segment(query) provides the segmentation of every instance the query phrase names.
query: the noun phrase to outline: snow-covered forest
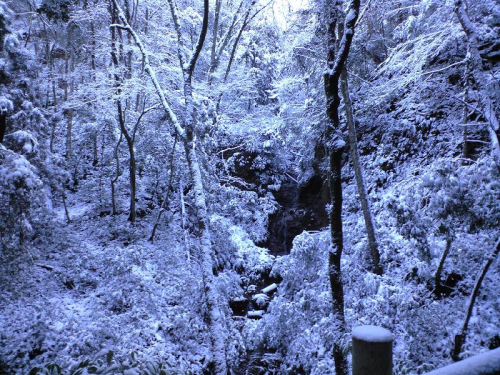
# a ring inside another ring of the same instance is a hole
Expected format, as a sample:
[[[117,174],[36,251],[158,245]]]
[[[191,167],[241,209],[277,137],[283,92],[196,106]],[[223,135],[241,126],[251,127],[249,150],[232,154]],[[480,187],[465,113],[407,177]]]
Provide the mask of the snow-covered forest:
[[[420,374],[500,346],[500,1],[487,0],[0,0],[0,374],[349,374],[351,370],[351,328],[361,325],[376,325],[390,330],[394,337],[394,374]]]

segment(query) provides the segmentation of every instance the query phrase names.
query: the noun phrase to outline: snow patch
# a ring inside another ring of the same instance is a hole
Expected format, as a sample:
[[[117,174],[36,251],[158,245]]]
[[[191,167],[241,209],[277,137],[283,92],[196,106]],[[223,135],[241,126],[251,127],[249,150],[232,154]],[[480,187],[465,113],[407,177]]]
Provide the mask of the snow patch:
[[[500,373],[500,348],[486,352],[485,352],[445,367],[432,371],[426,375],[465,375],[482,374],[486,375],[490,374],[492,375]]]
[[[352,331],[352,335],[353,339],[357,339],[357,340],[376,343],[377,342],[388,342],[393,341],[393,337],[392,333],[388,330],[384,328],[372,325],[366,325],[362,326],[355,327]]]

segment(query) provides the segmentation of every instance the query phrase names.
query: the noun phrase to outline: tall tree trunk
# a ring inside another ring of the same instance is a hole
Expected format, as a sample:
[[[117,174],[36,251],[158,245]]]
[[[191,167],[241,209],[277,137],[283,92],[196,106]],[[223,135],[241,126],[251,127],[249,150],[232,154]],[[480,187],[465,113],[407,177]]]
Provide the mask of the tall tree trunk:
[[[378,248],[378,244],[369,200],[365,185],[363,173],[361,165],[359,161],[359,154],[357,144],[356,128],[353,116],[352,105],[349,94],[347,71],[344,66],[340,80],[340,84],[348,128],[348,134],[350,154],[356,179],[358,192],[359,196],[365,223],[372,262],[373,272],[377,274],[382,274],[382,269],[380,265],[380,254]]]
[[[183,231],[184,240],[184,244],[186,249],[186,258],[190,264],[191,259],[191,245],[189,241],[189,235],[186,222],[186,213],[184,193],[184,184],[182,180],[180,182],[179,188],[180,192],[181,214],[181,227]]]
[[[496,243],[493,251],[486,261],[476,281],[475,286],[471,295],[470,298],[465,318],[460,332],[455,336],[454,345],[452,353],[452,357],[454,361],[460,360],[460,354],[461,354],[463,345],[465,341],[468,329],[469,322],[472,315],[474,304],[479,294],[480,289],[484,278],[492,263],[496,259],[500,252],[500,237]]]
[[[250,13],[252,9],[256,2],[256,0],[252,0],[252,1],[244,16],[243,22],[241,27],[236,37],[232,47],[229,60],[224,76],[223,82],[226,83],[231,70],[234,59],[236,55],[236,50],[242,35],[245,29],[250,21]],[[221,92],[216,103],[216,113],[218,113],[220,109],[220,105],[224,92]]]
[[[144,69],[149,75],[158,95],[168,120],[170,120],[178,136],[182,140],[191,177],[193,183],[195,214],[201,249],[196,253],[201,265],[201,270],[208,315],[215,369],[215,373],[223,375],[228,373],[225,342],[225,331],[223,323],[224,316],[218,303],[218,294],[215,286],[213,270],[214,260],[214,255],[208,223],[208,213],[202,179],[201,171],[195,146],[195,136],[194,131],[196,124],[195,112],[192,89],[192,76],[200,53],[203,47],[208,27],[209,0],[204,0],[204,10],[202,28],[198,42],[184,73],[184,80],[185,118],[184,125],[180,122],[170,106],[158,81],[155,72],[150,63],[148,53],[136,32],[132,29],[119,5],[117,0],[111,0],[118,11],[118,15],[121,22],[120,28],[126,29],[133,38],[144,59]]]
[[[245,14],[242,25],[233,44],[232,51],[231,49],[230,57],[226,70],[224,77],[224,83],[226,82],[229,74],[231,70],[232,64],[234,60],[236,53],[236,49],[238,45],[241,38],[242,34],[250,21],[249,16],[250,18],[250,13],[252,9],[256,2],[256,0],[252,0],[251,4],[250,5]]]
[[[119,156],[118,151],[119,153],[119,147],[121,143],[123,137],[123,133],[120,132],[120,136],[114,150],[114,156],[116,164],[116,167],[115,176],[111,181],[111,187],[112,209],[112,214],[115,215],[117,214],[116,199],[116,184],[121,174],[121,172]]]
[[[441,295],[443,291],[443,287],[441,283],[441,279],[442,271],[444,267],[444,264],[449,254],[451,247],[452,242],[452,238],[450,235],[446,240],[446,244],[435,274],[434,278],[435,282],[435,287],[434,291],[437,296]]]
[[[66,78],[65,87],[65,101],[67,105],[69,98],[73,93],[74,85],[70,74],[73,70],[69,67],[72,66],[72,62],[70,65],[70,62],[72,58],[70,53],[68,51],[68,55],[66,59],[65,66],[65,74]],[[70,106],[67,111],[67,123],[66,146],[66,159],[70,159],[72,155],[72,139],[73,117],[73,108]],[[70,47],[68,42],[68,44],[68,50]],[[69,89],[69,95],[68,92],[68,87]]]
[[[196,151],[193,140],[188,141],[184,145],[194,191],[194,204],[197,215],[197,226],[201,249],[200,255],[196,254],[199,258],[204,289],[206,296],[206,301],[209,321],[216,374],[228,374],[226,354],[224,328],[223,321],[224,317],[218,303],[218,294],[215,286],[213,270],[214,270],[214,256],[210,233],[208,225],[208,214],[202,180],[201,172]]]
[[[71,108],[69,109],[68,110],[67,129],[66,142],[66,159],[70,159],[72,155],[72,138],[73,118],[73,109]]]
[[[71,222],[71,221],[68,208],[67,206],[66,197],[65,186],[63,186],[62,193],[61,191],[63,206],[65,211],[65,215],[67,223],[68,224],[72,223]]]
[[[136,165],[134,147],[134,141],[127,128],[125,114],[121,98],[118,97],[116,101],[118,116],[118,121],[121,133],[125,138],[129,152],[129,186],[130,196],[129,215],[128,220],[132,223],[134,223],[136,219]],[[111,29],[112,44],[111,53],[112,61],[116,71],[114,76],[115,80],[115,88],[119,96],[122,93],[121,86],[121,79],[117,72],[118,72],[119,64],[117,42],[115,28]],[[115,18],[114,11],[111,17]]]
[[[169,181],[167,187],[167,191],[165,197],[160,206],[160,210],[159,211],[152,230],[149,240],[150,242],[154,242],[155,235],[160,222],[162,216],[165,211],[169,209],[170,193],[173,189],[174,167],[174,159],[177,142],[177,137],[176,135],[173,145],[169,164],[170,168],[170,172]]]
[[[91,44],[92,48],[91,57],[91,69],[93,73],[92,78],[94,80],[95,80],[96,62],[96,36],[94,22],[92,21],[90,22],[91,38]]]
[[[494,109],[494,104],[488,89],[488,79],[483,67],[482,59],[479,52],[479,42],[478,33],[468,14],[468,8],[465,0],[455,0],[455,13],[467,37],[467,60],[468,58],[467,70],[470,66],[470,73],[474,83],[473,87],[477,90],[479,98],[479,104],[482,113],[488,123],[488,129],[491,141],[491,152],[497,161],[500,161],[500,146],[499,139],[500,125]]]
[[[49,145],[49,149],[51,153],[54,153],[54,145],[56,132],[57,126],[57,122],[54,121],[54,122],[52,125],[50,140]]]
[[[97,129],[96,129],[93,135],[93,140],[92,138],[93,144],[93,166],[95,167],[97,166],[99,161],[98,156],[98,134],[99,136]]]
[[[222,0],[216,0],[215,7],[214,18],[214,22],[212,36],[212,43],[209,69],[208,80],[209,86],[212,81],[213,73],[215,72],[217,59],[216,52],[218,37],[219,21],[221,5]]]
[[[331,1],[327,3],[327,33],[327,70],[324,76],[324,87],[326,99],[326,112],[328,121],[326,125],[325,140],[329,158],[329,170],[328,177],[331,205],[329,214],[330,224],[331,242],[329,254],[329,275],[332,298],[332,307],[339,335],[333,346],[333,354],[335,365],[335,371],[337,375],[347,375],[348,367],[346,353],[342,348],[341,339],[346,333],[344,307],[344,296],[341,266],[341,259],[343,248],[341,164],[345,148],[343,137],[340,131],[339,106],[340,102],[339,91],[339,79],[348,56],[354,33],[355,25],[359,14],[360,0],[352,0],[344,25],[344,32],[339,44],[336,33],[338,19],[341,12],[341,1]]]
[[[222,54],[228,45],[233,34],[234,28],[236,25],[238,20],[238,16],[246,0],[242,0],[236,11],[233,16],[231,23],[229,27],[225,33],[216,49],[216,52],[214,57],[209,68],[208,80],[209,86],[213,79],[213,73],[215,72],[219,65]]]
[[[129,152],[129,188],[130,196],[129,215],[128,219],[131,223],[135,223],[136,217],[136,164],[134,146],[134,141],[127,128],[126,123],[124,111],[121,100],[117,98],[117,102],[118,120],[121,134],[125,137]]]
[[[194,205],[197,216],[197,226],[201,247],[200,258],[203,282],[211,331],[212,347],[214,358],[215,370],[216,374],[228,374],[223,319],[223,315],[218,303],[218,293],[215,287],[214,276],[214,255],[208,223],[208,212],[202,178],[201,170],[195,146],[195,139],[196,115],[193,97],[192,82],[192,76],[207,33],[208,23],[209,0],[204,0],[204,13],[202,30],[196,48],[185,72],[184,92],[185,106],[185,135],[183,142],[187,161],[193,185],[194,197]]]
[[[133,142],[129,142],[126,136],[127,143],[129,150],[130,161],[129,163],[130,185],[130,211],[128,220],[134,223],[136,219],[136,164],[134,147]]]
[[[468,142],[468,128],[467,124],[469,119],[469,109],[467,104],[468,102],[469,96],[470,74],[470,60],[468,57],[467,60],[464,76],[464,103],[462,123],[463,127],[463,146],[462,151],[463,163],[465,163],[469,157],[470,152]]]
[[[212,72],[212,67],[216,66],[215,65],[216,55],[216,49],[218,38],[217,39],[218,31],[219,20],[221,5],[221,0],[216,0],[214,16],[214,21],[212,37],[211,58],[210,67],[209,71]]]
[[[0,144],[3,143],[4,135],[5,137],[6,127],[6,122],[7,114],[1,113],[0,114]]]

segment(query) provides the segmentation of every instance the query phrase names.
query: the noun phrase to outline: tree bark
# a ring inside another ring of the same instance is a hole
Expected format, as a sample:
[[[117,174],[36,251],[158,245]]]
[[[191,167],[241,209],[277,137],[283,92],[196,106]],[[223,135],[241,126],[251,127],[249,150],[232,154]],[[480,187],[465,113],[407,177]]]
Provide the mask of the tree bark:
[[[471,59],[467,58],[466,66],[464,74],[464,97],[463,99],[464,103],[462,123],[463,125],[463,141],[462,156],[464,160],[463,162],[466,162],[470,155],[468,141],[468,130],[467,123],[469,119],[469,109],[467,104],[469,97],[470,75],[470,60]]]
[[[128,219],[131,223],[135,223],[136,217],[136,162],[135,155],[134,146],[133,142],[125,136],[128,146],[130,159],[129,163],[130,185],[130,211]]]
[[[72,155],[72,138],[73,118],[73,109],[69,108],[71,109],[68,109],[67,130],[66,141],[66,159],[70,159]]]
[[[467,60],[468,58],[467,70],[470,66],[470,73],[473,79],[474,84],[472,86],[477,90],[479,98],[479,106],[483,115],[486,119],[488,123],[488,129],[491,141],[491,151],[492,155],[496,160],[500,160],[499,128],[499,122],[495,112],[493,101],[487,88],[488,84],[488,79],[484,70],[482,60],[479,51],[479,44],[478,33],[475,26],[469,18],[467,5],[465,0],[455,0],[455,13],[467,37]]]
[[[134,125],[131,131],[127,129],[125,114],[126,108],[124,109],[120,97],[116,101],[118,113],[118,120],[121,133],[125,138],[129,151],[130,160],[129,160],[130,190],[130,211],[128,220],[134,223],[136,219],[136,162],[134,146],[135,144],[135,139],[139,125],[144,115],[158,106],[155,106],[145,109],[146,100],[144,97],[143,108]],[[114,67],[118,71],[119,66],[118,53],[116,43],[115,29],[112,27],[112,47],[111,54]],[[115,88],[119,96],[122,92],[121,87],[122,80],[116,71],[115,74]],[[116,16],[112,15],[113,19]]]
[[[232,47],[228,64],[225,73],[223,81],[224,85],[226,83],[236,54],[236,50],[242,35],[249,22],[250,13],[252,8],[255,4],[257,0],[252,0],[252,1],[244,16],[243,22],[241,27],[236,37]],[[216,103],[216,113],[218,113],[220,109],[220,104],[223,96],[223,92],[221,92]],[[214,65],[214,70],[216,67]]]
[[[327,2],[327,70],[324,76],[324,87],[326,99],[326,107],[327,121],[325,133],[325,140],[329,158],[329,170],[328,177],[331,205],[329,215],[330,223],[331,243],[329,253],[329,275],[332,298],[332,308],[340,336],[344,336],[346,332],[344,308],[344,296],[341,267],[341,259],[343,248],[342,213],[342,195],[341,172],[342,160],[345,149],[345,144],[340,129],[339,106],[340,102],[339,89],[339,79],[348,56],[354,33],[355,25],[359,14],[360,0],[352,0],[344,24],[344,31],[337,50],[337,37],[336,30],[339,16],[341,12],[341,1]],[[335,371],[337,375],[347,375],[348,367],[346,354],[342,347],[340,338],[338,338],[333,345],[333,354],[335,365]]]
[[[184,244],[186,249],[186,258],[188,261],[189,264],[191,260],[191,246],[189,240],[189,236],[187,228],[186,219],[185,199],[184,196],[184,185],[182,180],[181,179],[179,188],[180,192],[181,214],[181,227],[183,231],[184,240]]]
[[[233,46],[231,52],[229,61],[226,70],[224,78],[224,83],[226,82],[229,74],[231,70],[232,65],[236,53],[236,49],[238,45],[241,38],[243,32],[247,26],[249,22],[249,19],[250,13],[252,9],[256,2],[256,0],[252,0],[251,4],[250,5],[245,14],[242,26],[241,27],[233,44]]]
[[[0,113],[0,145],[1,143],[2,145],[6,130],[6,122],[7,114]]]
[[[99,162],[98,155],[98,133],[97,129],[96,129],[92,137],[93,137],[92,142],[93,140],[93,166],[95,167],[97,166]]]
[[[359,159],[359,153],[357,145],[357,139],[355,123],[353,116],[352,105],[349,94],[347,71],[344,66],[340,80],[340,85],[348,129],[348,134],[350,155],[354,169],[359,196],[365,223],[372,262],[373,272],[379,275],[383,274],[380,264],[380,254],[378,248],[378,244],[369,200],[364,180],[363,171]]]
[[[115,215],[117,214],[116,199],[116,182],[118,181],[120,174],[121,176],[120,162],[118,153],[121,142],[123,137],[123,133],[120,132],[120,136],[114,150],[114,156],[116,164],[116,167],[115,176],[111,181],[111,188],[112,210],[112,214]]]
[[[170,193],[173,189],[174,165],[174,159],[177,142],[177,137],[176,135],[174,142],[170,158],[169,167],[170,165],[170,172],[169,181],[167,187],[167,191],[164,199],[162,202],[150,236],[149,241],[152,242],[154,241],[155,235],[161,219],[163,213],[169,209]]]
[[[230,25],[228,29],[222,38],[220,43],[216,50],[214,57],[211,62],[209,69],[208,80],[209,86],[212,82],[213,78],[213,74],[219,66],[221,56],[223,52],[226,48],[232,36],[234,28],[237,24],[238,16],[243,6],[245,0],[242,0],[238,8],[234,14]]]
[[[214,17],[214,23],[213,27],[212,38],[211,55],[210,62],[209,73],[213,73],[213,68],[215,67],[216,57],[216,49],[218,38],[217,39],[218,31],[219,21],[221,5],[221,0],[216,0],[215,6]]]
[[[57,126],[57,122],[54,122],[52,126],[50,140],[49,145],[49,149],[50,153],[54,153],[54,145],[55,137]]]
[[[441,283],[441,277],[442,271],[444,267],[444,264],[449,254],[451,247],[452,242],[452,238],[450,237],[449,236],[446,240],[446,244],[438,266],[434,277],[435,283],[435,287],[434,291],[437,296],[440,296],[443,291],[443,287]]]
[[[72,59],[71,55],[68,51],[68,56],[65,63],[65,74],[66,78],[65,87],[65,102],[68,102],[69,98],[73,93],[74,88],[74,84],[71,77],[69,75],[73,70],[73,62],[69,63]],[[72,137],[73,119],[74,111],[72,107],[70,106],[67,111],[67,123],[66,146],[66,159],[69,160],[72,155]],[[68,44],[68,50],[70,49],[69,42]],[[69,95],[68,92],[68,86],[69,88]]]
[[[468,329],[469,322],[472,315],[474,304],[479,294],[480,289],[484,278],[492,263],[497,257],[500,252],[500,237],[496,243],[494,249],[492,253],[487,259],[476,281],[475,286],[471,295],[470,298],[466,314],[460,333],[455,336],[454,345],[452,353],[452,357],[454,361],[460,360],[460,354],[461,354],[463,345],[465,341]]]
[[[70,224],[71,222],[71,221],[68,208],[67,206],[66,199],[65,187],[63,185],[62,193],[61,191],[63,205],[64,207],[67,224]]]
[[[125,138],[129,152],[129,184],[130,196],[129,215],[128,220],[132,223],[134,223],[136,219],[136,209],[135,205],[136,191],[136,167],[134,147],[134,143],[132,137],[127,129],[125,115],[121,99],[119,96],[116,101],[118,116],[118,121],[121,133]],[[119,63],[116,42],[116,36],[115,29],[111,28],[112,40],[111,56],[113,64],[116,71],[114,75],[115,81],[115,86],[118,96],[121,94],[121,79],[117,72],[119,68]],[[112,17],[115,18],[114,11]],[[113,183],[112,188],[115,187]]]
[[[174,0],[167,0],[169,5],[174,26],[177,36],[178,44],[177,48],[179,63],[184,76],[186,66],[185,65],[184,53],[185,47],[182,36],[179,19],[177,13],[176,4],[175,6]]]

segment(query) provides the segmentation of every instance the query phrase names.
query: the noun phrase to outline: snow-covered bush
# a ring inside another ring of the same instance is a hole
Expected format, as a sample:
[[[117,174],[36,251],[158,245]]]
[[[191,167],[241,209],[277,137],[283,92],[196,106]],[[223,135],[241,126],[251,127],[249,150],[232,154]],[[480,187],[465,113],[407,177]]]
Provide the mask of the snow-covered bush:
[[[0,243],[2,250],[18,245],[24,241],[32,232],[32,221],[35,211],[40,208],[43,203],[43,193],[41,180],[36,170],[24,156],[15,153],[0,146]]]
[[[233,222],[221,216],[213,215],[211,222],[211,226],[213,229],[212,241],[213,240],[219,261],[223,263],[219,266],[224,266],[228,269],[233,269],[239,272],[241,277],[245,277],[255,282],[270,271],[273,264],[274,258],[267,249],[256,246],[252,240],[250,235],[239,226],[233,224]]]
[[[18,130],[7,135],[4,142],[5,146],[9,149],[22,155],[26,155],[28,157],[36,155],[38,147],[38,142],[35,136],[31,132],[22,130]]]
[[[9,290],[10,300],[9,308],[3,311],[0,325],[1,357],[14,370],[25,373],[31,368],[49,363],[56,363],[64,370],[73,368],[88,359],[97,364],[96,353],[113,351],[118,364],[130,363],[130,354],[134,352],[135,362],[128,365],[141,370],[149,363],[162,363],[164,369],[177,373],[201,373],[211,358],[211,346],[206,323],[203,319],[201,284],[188,270],[183,249],[171,242],[171,246],[163,251],[143,245],[124,247],[118,246],[104,250],[90,245],[79,249],[75,248],[57,255],[59,267],[52,269],[49,265],[41,276],[47,285],[40,286],[32,277],[33,270],[23,270],[23,277],[40,291],[33,305],[23,307],[31,297],[22,295],[17,289],[20,282],[17,278]]]
[[[284,279],[279,285],[277,294],[270,302],[267,313],[262,320],[257,323],[249,322],[245,330],[246,335],[253,346],[276,349],[283,356],[283,364],[281,369],[282,373],[297,372],[303,372],[313,374],[333,374],[334,368],[331,353],[332,344],[336,340],[341,340],[346,349],[348,338],[337,333],[331,305],[331,295],[328,276],[328,265],[327,258],[329,243],[328,233],[310,234],[306,232],[295,238],[290,255],[278,258],[272,273],[278,275]]]

